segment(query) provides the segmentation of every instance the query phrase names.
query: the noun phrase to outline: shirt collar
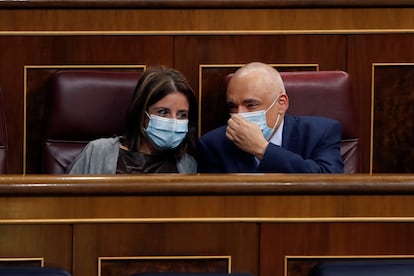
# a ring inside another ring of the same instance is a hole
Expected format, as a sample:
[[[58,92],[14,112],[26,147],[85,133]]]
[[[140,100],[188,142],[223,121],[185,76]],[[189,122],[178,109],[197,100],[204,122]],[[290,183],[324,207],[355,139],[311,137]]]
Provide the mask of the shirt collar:
[[[269,142],[275,145],[280,146],[282,145],[282,137],[283,131],[284,119],[283,119],[279,127],[271,138]]]

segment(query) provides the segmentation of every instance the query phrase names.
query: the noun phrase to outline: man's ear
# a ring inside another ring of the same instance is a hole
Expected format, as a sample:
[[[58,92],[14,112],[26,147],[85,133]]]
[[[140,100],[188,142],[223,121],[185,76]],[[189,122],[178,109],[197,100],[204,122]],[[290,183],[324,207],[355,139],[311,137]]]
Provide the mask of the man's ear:
[[[278,102],[281,107],[281,109],[285,112],[286,112],[289,106],[289,99],[287,94],[281,94],[279,97]]]

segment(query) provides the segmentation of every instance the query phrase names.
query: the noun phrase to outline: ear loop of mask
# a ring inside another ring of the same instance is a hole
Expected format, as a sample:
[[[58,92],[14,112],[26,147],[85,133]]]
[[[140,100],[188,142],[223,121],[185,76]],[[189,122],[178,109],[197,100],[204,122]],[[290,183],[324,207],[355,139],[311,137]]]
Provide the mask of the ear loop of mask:
[[[275,123],[272,128],[272,132],[268,139],[266,140],[268,141],[272,138],[276,131],[275,127],[276,127],[280,119],[281,114],[279,112]],[[266,109],[265,112],[266,112],[272,108],[273,106],[278,100],[281,94],[279,94],[275,100],[273,102],[270,107]]]
[[[278,100],[281,94],[279,94],[272,103],[265,111],[265,113],[273,107],[274,105]]]
[[[279,112],[277,118],[277,119],[272,129],[273,129],[271,134],[267,140],[268,141],[271,139],[276,132],[276,129],[275,128],[279,121],[281,115],[280,114]]]

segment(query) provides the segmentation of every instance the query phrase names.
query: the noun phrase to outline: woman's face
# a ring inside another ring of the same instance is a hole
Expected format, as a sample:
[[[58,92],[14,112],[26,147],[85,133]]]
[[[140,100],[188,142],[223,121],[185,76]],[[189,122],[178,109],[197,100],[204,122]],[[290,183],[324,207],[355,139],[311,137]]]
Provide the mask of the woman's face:
[[[185,95],[179,92],[174,92],[167,95],[157,102],[148,108],[148,114],[151,115],[151,114],[162,117],[180,119],[188,119],[189,113],[189,103]]]

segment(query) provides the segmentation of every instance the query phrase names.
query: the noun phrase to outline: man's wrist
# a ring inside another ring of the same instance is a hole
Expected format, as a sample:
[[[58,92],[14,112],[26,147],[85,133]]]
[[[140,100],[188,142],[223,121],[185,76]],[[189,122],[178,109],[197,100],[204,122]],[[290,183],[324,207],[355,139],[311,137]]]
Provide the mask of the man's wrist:
[[[257,150],[258,151],[254,154],[258,159],[262,160],[268,146],[269,142],[266,141],[263,145],[258,147]]]

